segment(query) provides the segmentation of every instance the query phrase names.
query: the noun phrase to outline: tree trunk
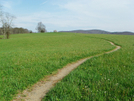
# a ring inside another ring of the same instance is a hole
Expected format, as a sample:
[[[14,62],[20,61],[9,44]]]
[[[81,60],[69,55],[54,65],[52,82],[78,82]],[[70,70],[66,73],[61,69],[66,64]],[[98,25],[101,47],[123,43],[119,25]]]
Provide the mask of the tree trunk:
[[[7,35],[7,39],[9,39],[9,36],[10,34],[8,30],[6,34]]]

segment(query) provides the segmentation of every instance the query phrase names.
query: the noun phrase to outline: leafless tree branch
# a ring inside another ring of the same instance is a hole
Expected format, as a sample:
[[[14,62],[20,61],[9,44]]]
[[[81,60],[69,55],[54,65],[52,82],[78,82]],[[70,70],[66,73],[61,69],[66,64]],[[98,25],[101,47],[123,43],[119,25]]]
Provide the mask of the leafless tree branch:
[[[2,27],[1,33],[2,32],[4,36],[4,40],[6,37],[8,40],[10,33],[11,35],[11,30],[13,25],[13,21],[15,18],[15,17],[8,13],[6,13],[2,12],[1,7],[0,8],[0,20]]]

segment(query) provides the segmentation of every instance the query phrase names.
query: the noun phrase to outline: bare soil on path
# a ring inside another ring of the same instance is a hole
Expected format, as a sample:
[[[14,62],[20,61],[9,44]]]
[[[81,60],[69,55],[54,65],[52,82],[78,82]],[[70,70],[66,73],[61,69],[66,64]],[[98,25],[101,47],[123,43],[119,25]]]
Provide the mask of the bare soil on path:
[[[34,85],[29,89],[24,90],[21,94],[18,94],[16,98],[12,101],[41,101],[42,99],[51,88],[55,86],[55,84],[59,82],[61,80],[73,70],[83,63],[87,60],[94,57],[97,57],[104,54],[108,54],[116,51],[121,48],[121,47],[114,44],[115,43],[110,42],[112,46],[113,45],[117,47],[116,48],[110,51],[102,53],[103,54],[97,54],[99,55],[92,56],[82,59],[70,64],[66,65],[66,66],[59,70],[58,71],[57,73],[49,76],[45,78],[43,79],[45,80],[40,81]]]

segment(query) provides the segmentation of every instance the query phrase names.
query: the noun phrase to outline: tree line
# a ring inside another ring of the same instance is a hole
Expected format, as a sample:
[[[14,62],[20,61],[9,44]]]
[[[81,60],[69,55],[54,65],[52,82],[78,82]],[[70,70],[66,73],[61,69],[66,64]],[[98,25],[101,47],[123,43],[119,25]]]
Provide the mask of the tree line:
[[[24,28],[16,28],[18,27],[13,28],[13,21],[16,17],[8,13],[4,12],[3,13],[2,7],[0,4],[0,35],[3,35],[4,37],[4,39],[9,39],[10,34],[14,34],[27,33],[31,33],[33,32],[29,30]],[[36,29],[39,33],[43,33],[47,32],[46,29],[45,25],[41,22],[40,21],[37,25]]]
[[[2,10],[2,6],[0,4],[0,35],[3,35],[4,37],[4,39],[9,39],[9,35],[12,34],[28,33],[32,33],[33,32],[29,30],[24,28],[16,28],[18,27],[13,28],[13,21],[16,17],[10,14],[5,12]]]
[[[17,27],[13,28],[10,30],[10,34],[17,34],[30,33],[34,33],[32,31],[24,28],[20,28]],[[3,34],[4,29],[1,27],[0,28],[0,35],[4,35]]]

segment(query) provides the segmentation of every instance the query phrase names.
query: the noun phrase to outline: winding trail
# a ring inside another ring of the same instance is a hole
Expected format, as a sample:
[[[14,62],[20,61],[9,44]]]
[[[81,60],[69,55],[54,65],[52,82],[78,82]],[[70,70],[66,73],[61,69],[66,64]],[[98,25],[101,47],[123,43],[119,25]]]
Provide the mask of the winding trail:
[[[73,63],[67,65],[61,69],[57,71],[59,72],[55,73],[57,74],[51,75],[47,77],[43,80],[39,82],[34,85],[33,85],[31,89],[28,89],[24,90],[22,94],[18,94],[14,101],[41,101],[41,100],[52,87],[54,87],[54,86],[57,82],[61,80],[73,70],[86,61],[86,60],[91,59],[91,58],[100,56],[104,54],[108,54],[116,51],[120,49],[121,47],[116,45],[113,43],[109,41],[108,41],[111,45],[116,46],[116,48],[110,51],[102,53],[103,54],[100,54],[88,57],[77,61]]]

